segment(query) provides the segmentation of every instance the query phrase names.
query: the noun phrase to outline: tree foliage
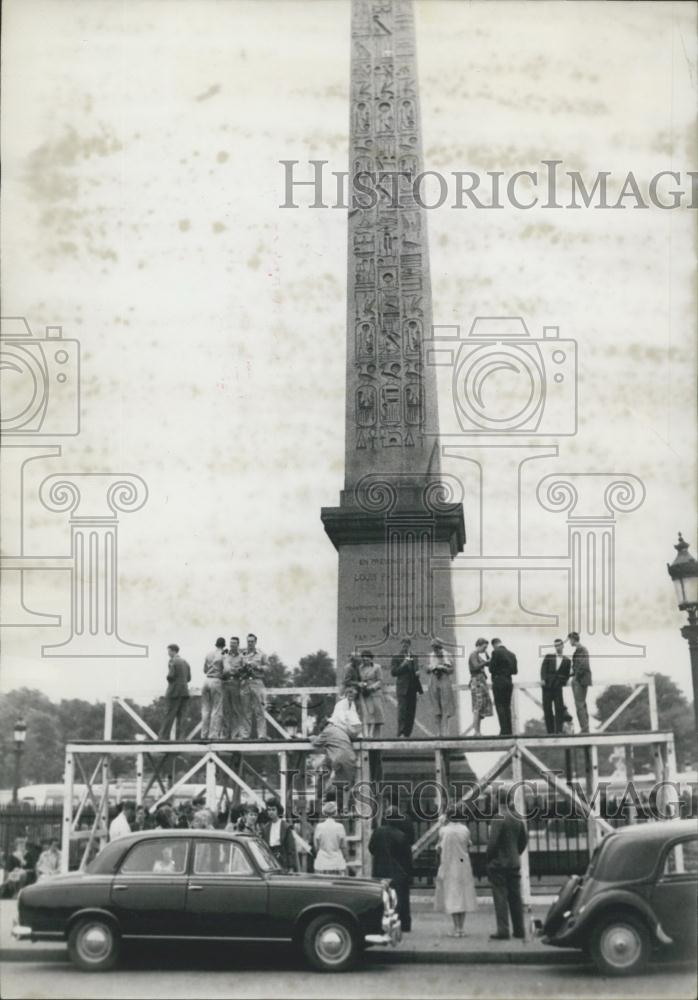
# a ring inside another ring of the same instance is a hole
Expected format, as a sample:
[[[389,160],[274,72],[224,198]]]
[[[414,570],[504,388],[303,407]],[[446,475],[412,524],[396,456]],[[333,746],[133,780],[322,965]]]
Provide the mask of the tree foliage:
[[[674,732],[678,769],[682,770],[688,766],[695,766],[697,749],[693,705],[674,681],[666,674],[655,671],[654,675],[660,731]],[[643,693],[636,698],[609,727],[610,732],[650,730],[648,697]],[[610,685],[596,700],[596,718],[603,723],[631,693],[633,689],[627,685]],[[650,763],[650,750],[641,751],[638,747],[635,754],[636,766]]]
[[[294,669],[292,677],[293,685],[297,687],[336,686],[336,673],[332,657],[324,650],[320,649],[301,658],[298,667]],[[315,719],[316,729],[321,725],[322,721],[331,714],[335,700],[333,696],[325,695],[315,695],[310,697],[308,708],[310,713]]]
[[[73,698],[54,702],[39,690],[25,687],[0,695],[0,788],[10,788],[14,785],[15,753],[13,735],[14,723],[22,717],[27,725],[26,739],[21,756],[20,785],[59,783],[63,777],[65,744],[72,740],[103,740],[105,703]],[[276,653],[270,655],[266,687],[287,687],[291,693],[293,687],[334,686],[336,679],[333,660],[325,650],[318,650],[301,658],[297,667],[292,672]],[[158,697],[145,706],[127,698],[128,703],[145,722],[157,733],[164,717],[166,699]],[[132,740],[137,726],[125,712],[115,709],[113,716],[113,740]],[[333,698],[324,696],[310,697],[309,710],[318,723],[332,711]],[[199,700],[192,697],[184,717],[184,733],[190,733],[200,718]],[[114,775],[118,776],[131,770],[127,758],[114,757],[111,762]],[[285,695],[274,700],[285,703]]]

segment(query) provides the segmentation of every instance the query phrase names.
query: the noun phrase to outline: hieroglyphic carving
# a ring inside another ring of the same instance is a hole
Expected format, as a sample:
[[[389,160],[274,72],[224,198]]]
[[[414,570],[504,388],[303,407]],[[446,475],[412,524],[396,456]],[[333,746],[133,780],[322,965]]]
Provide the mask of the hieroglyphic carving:
[[[352,19],[351,140],[349,159],[352,185],[349,224],[349,296],[356,379],[355,430],[356,447],[414,447],[424,425],[425,402],[421,358],[424,329],[423,296],[428,295],[425,233],[420,206],[415,202],[412,183],[422,168],[413,18],[410,0],[354,0]]]

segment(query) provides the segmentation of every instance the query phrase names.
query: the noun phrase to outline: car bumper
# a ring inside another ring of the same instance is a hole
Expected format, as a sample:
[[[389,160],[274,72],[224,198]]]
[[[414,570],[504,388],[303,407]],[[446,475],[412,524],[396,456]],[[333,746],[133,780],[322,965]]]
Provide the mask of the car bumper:
[[[27,926],[16,923],[14,923],[11,932],[13,937],[17,940],[36,940],[32,928]]]
[[[400,920],[396,913],[392,912],[385,915],[382,919],[382,933],[365,935],[364,940],[367,945],[371,945],[396,946],[402,939],[402,930]]]

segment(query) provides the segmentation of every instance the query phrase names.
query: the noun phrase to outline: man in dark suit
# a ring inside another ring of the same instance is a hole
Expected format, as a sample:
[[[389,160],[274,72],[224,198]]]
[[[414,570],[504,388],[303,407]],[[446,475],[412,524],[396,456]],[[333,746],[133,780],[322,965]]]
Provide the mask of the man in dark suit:
[[[489,936],[494,940],[506,940],[510,938],[509,925],[509,914],[511,918],[513,937],[524,939],[524,918],[520,884],[520,856],[527,847],[528,837],[525,825],[506,802],[501,805],[500,814],[491,822],[487,850],[487,872],[492,889],[497,929],[496,933]]]
[[[179,654],[179,646],[171,643],[168,647],[169,658],[167,678],[168,684],[166,695],[166,715],[159,734],[160,739],[170,739],[172,726],[176,721],[176,731],[177,737],[182,738],[181,723],[188,702],[189,694],[188,684],[191,680],[191,672],[189,664]]]
[[[385,878],[390,880],[397,896],[397,908],[403,932],[411,931],[410,892],[410,881],[412,866],[412,858],[411,849],[407,835],[401,827],[402,821],[394,807],[388,805],[383,821],[372,834],[369,843],[369,851],[373,855],[372,876],[376,878]]]
[[[423,693],[416,660],[411,654],[411,641],[407,638],[402,640],[400,653],[392,658],[391,665],[391,675],[396,678],[396,693],[398,704],[398,717],[397,736],[409,737],[413,729],[416,711],[417,695]]]
[[[572,679],[571,684],[580,731],[589,732],[589,719],[586,704],[588,689],[592,683],[592,677],[590,667],[588,650],[580,641],[580,634],[572,631],[567,637],[574,649],[572,660]]]
[[[547,733],[561,733],[564,709],[563,689],[569,678],[571,670],[571,662],[569,658],[563,655],[564,643],[562,639],[554,640],[555,653],[548,653],[542,660],[541,671],[542,700],[545,724]]]
[[[492,688],[494,700],[500,727],[500,735],[512,735],[511,701],[513,692],[513,685],[512,676],[517,673],[517,659],[514,653],[508,650],[498,638],[493,638],[492,643],[492,653],[489,665],[492,682]]]

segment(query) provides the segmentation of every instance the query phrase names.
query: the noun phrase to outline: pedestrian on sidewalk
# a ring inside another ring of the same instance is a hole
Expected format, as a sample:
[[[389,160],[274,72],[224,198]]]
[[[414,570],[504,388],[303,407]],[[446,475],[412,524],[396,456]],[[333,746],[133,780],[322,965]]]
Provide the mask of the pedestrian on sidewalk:
[[[395,808],[388,805],[383,821],[373,832],[369,841],[369,851],[373,856],[372,877],[389,879],[397,895],[397,908],[403,932],[411,932],[411,920],[410,901],[411,849],[407,836],[400,826],[401,820]]]
[[[492,821],[489,834],[487,850],[487,872],[492,890],[497,928],[496,934],[489,935],[492,940],[508,940],[510,936],[509,914],[511,918],[513,938],[524,939],[524,918],[520,884],[520,856],[527,847],[528,837],[525,824],[512,810],[507,800],[503,799],[498,816]]]
[[[316,853],[314,863],[314,873],[325,875],[346,875],[348,850],[344,826],[336,818],[338,810],[336,802],[326,801],[322,808],[323,820],[317,824],[314,833],[314,845]]]
[[[456,805],[451,805],[447,809],[442,827],[439,832],[437,850],[440,861],[435,886],[434,910],[451,914],[453,929],[447,936],[458,938],[465,937],[464,927],[466,914],[477,912],[477,899],[469,852],[471,838],[466,824],[458,821],[458,810]]]

